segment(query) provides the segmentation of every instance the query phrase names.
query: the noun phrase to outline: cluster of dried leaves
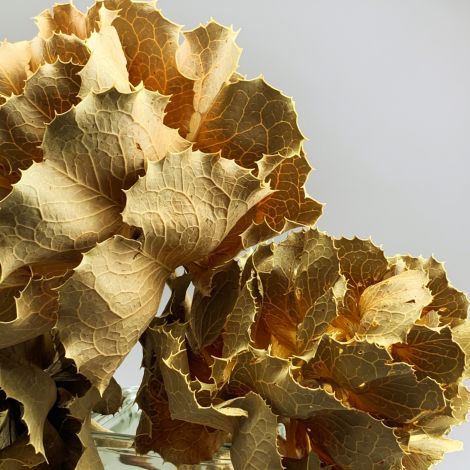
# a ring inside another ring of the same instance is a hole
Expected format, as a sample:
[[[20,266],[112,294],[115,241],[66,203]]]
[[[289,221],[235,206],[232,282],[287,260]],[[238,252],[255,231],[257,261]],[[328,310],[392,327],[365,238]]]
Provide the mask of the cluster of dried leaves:
[[[163,17],[152,3],[135,3],[130,0],[104,0],[84,14],[71,5],[58,5],[36,18],[40,33],[32,41],[0,45],[0,469],[102,469],[92,438],[91,409],[113,414],[119,406],[120,390],[112,375],[139,338],[144,348],[144,376],[137,400],[143,412],[136,439],[137,452],[156,451],[175,464],[208,460],[224,442],[230,441],[234,469],[426,469],[456,445],[444,437],[452,426],[465,420],[470,398],[462,382],[468,375],[470,334],[466,296],[449,285],[442,265],[435,260],[400,256],[389,258],[368,240],[335,239],[312,228],[320,214],[322,205],[306,196],[303,187],[310,169],[302,148],[303,141],[292,100],[260,79],[247,80],[236,72],[240,53],[233,30],[212,22],[184,34],[179,45],[180,28]],[[173,294],[161,317],[155,317],[166,282]],[[260,243],[296,227],[307,227],[276,244]],[[175,274],[182,265],[186,274]]]

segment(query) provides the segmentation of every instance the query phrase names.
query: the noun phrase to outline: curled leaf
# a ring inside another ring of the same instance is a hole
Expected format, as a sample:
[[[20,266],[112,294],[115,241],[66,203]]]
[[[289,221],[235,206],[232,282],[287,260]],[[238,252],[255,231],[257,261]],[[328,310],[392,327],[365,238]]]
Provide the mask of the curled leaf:
[[[79,372],[86,376],[101,393],[106,389],[116,369],[137,341],[156,313],[166,277],[170,274],[153,260],[139,253],[140,243],[120,237],[114,237],[102,243],[84,255],[83,260],[74,273],[60,289],[60,303],[57,326],[61,340],[65,347],[67,356],[75,360]]]
[[[415,367],[418,377],[423,377],[428,376],[443,384],[456,382],[462,377],[465,364],[465,354],[460,347],[453,339],[451,329],[447,327],[439,331],[433,330],[425,326],[415,325],[409,332],[405,342],[392,345],[392,353],[395,358],[404,362],[411,364]]]
[[[405,423],[410,422],[427,413],[444,408],[444,397],[441,389],[436,382],[428,378],[418,381],[411,366],[403,363],[390,363],[391,358],[386,350],[375,345],[364,342],[339,343],[324,335],[313,358],[302,367],[302,374],[307,384],[311,381],[330,384],[337,395],[352,406],[368,412],[378,418],[385,418],[397,423]]]
[[[145,176],[126,192],[127,202],[123,215],[125,222],[142,228],[145,235],[144,250],[164,265],[175,268],[180,265],[190,263],[208,255],[220,245],[232,228],[245,213],[258,202],[270,193],[269,189],[249,171],[239,166],[232,161],[213,155],[188,150],[179,154],[168,154],[166,158],[157,162],[150,162]]]
[[[51,122],[57,115],[65,112],[80,101],[77,97],[80,85],[80,79],[78,75],[81,67],[70,63],[55,62],[57,63],[43,65],[26,82],[23,94],[11,97],[7,102],[0,107],[0,167],[5,168],[7,174],[28,168],[33,161],[41,161],[43,154],[42,143],[47,124]]]
[[[297,382],[293,375],[292,366],[288,360],[271,356],[264,351],[251,349],[238,355],[236,363],[231,373],[228,388],[231,393],[236,394],[252,390],[264,397],[275,413],[282,416],[288,416],[292,418],[307,419],[322,410],[333,410],[344,408],[332,395],[317,385],[306,387]]]
[[[64,282],[67,276],[56,276],[49,279],[41,279],[31,278],[26,286],[19,292],[18,297],[12,298],[17,292],[17,288],[13,288],[11,294],[11,309],[14,314],[13,318],[9,315],[5,315],[4,319],[0,317],[0,349],[6,348],[13,345],[23,342],[36,337],[51,330],[57,321],[58,299],[56,288]],[[4,299],[8,298],[8,294],[3,291]]]
[[[386,346],[405,339],[406,335],[414,323],[421,315],[423,308],[431,302],[432,296],[427,288],[428,278],[424,272],[415,270],[409,270],[391,277],[366,288],[362,294],[359,302],[360,320],[356,333],[358,338],[362,338],[380,345]]]
[[[263,324],[273,343],[273,353],[284,356],[301,353],[307,343],[317,340],[335,317],[337,304],[342,296],[340,284],[344,284],[339,268],[339,261],[332,239],[327,235],[314,230],[290,234],[286,240],[277,245],[269,246],[259,246],[246,266],[253,267],[260,279],[262,287],[262,296],[259,321]],[[265,348],[267,344],[259,344]]]
[[[384,425],[379,421],[362,412],[353,410],[338,410],[336,411],[326,411],[317,414],[308,421],[309,433],[314,449],[321,457],[324,462],[343,468],[361,468],[373,470],[402,470],[401,464],[404,454],[392,429]]]
[[[44,433],[44,428],[47,416],[56,399],[56,388],[54,383],[50,377],[42,370],[38,367],[21,359],[16,357],[7,351],[0,351],[0,387],[5,393],[7,397],[14,399],[21,403],[23,407],[23,413],[22,417],[28,428],[29,436],[29,441],[36,451],[46,457],[43,439]]]
[[[188,122],[192,113],[193,91],[193,82],[181,74],[176,65],[176,57],[180,27],[165,18],[151,1],[135,2],[128,0],[106,0],[97,4],[88,12],[88,22],[91,27],[96,29],[96,24],[99,19],[99,9],[102,4],[109,10],[119,10],[119,17],[112,23],[119,37],[126,60],[130,83],[135,86],[141,83],[149,90],[159,92],[164,95],[172,96],[165,119],[165,123],[174,128],[182,128],[182,134],[185,135],[183,123]]]
[[[29,64],[31,59],[31,51],[30,44],[26,41],[14,43],[5,42],[0,43],[0,100],[2,97],[8,97],[13,94],[18,95],[23,91],[24,84],[30,72]]]
[[[226,84],[237,68],[239,58],[242,50],[235,43],[236,33],[231,29],[220,25],[213,20],[206,25],[199,27],[191,31],[183,33],[185,40],[182,45],[178,48],[176,56],[178,69],[186,77],[194,81],[194,98],[193,103],[194,111],[189,124],[189,132],[187,138],[192,140],[206,114],[223,85]]]
[[[271,87],[260,78],[230,83],[221,90],[200,124],[197,132],[193,138],[198,149],[207,152],[221,151],[222,156],[233,160],[247,168],[256,168],[255,163],[265,155],[272,155],[279,154],[286,158],[296,155],[300,152],[303,136],[297,126],[297,116],[292,101],[277,90]]]
[[[125,197],[122,190],[135,182],[139,173],[143,171],[147,159],[157,160],[165,155],[167,150],[179,150],[187,144],[162,123],[163,110],[168,98],[142,89],[136,93],[122,95],[113,89],[98,95],[90,94],[77,106],[54,120],[47,129],[43,144],[45,162],[34,164],[24,172],[21,179],[7,198],[0,202],[0,260],[3,280],[16,269],[28,264],[54,264],[63,260],[66,266],[76,262],[76,252],[91,248],[95,243],[121,231],[127,233],[121,217]]]
[[[118,12],[111,11],[102,6],[99,11],[100,21],[100,27],[99,32],[93,32],[87,41],[87,45],[91,52],[90,57],[80,74],[82,81],[80,92],[80,97],[84,98],[89,92],[99,93],[113,87],[118,91],[122,93],[127,93],[131,91],[128,74],[126,67],[126,61],[116,29],[112,25],[113,21],[118,17]]]

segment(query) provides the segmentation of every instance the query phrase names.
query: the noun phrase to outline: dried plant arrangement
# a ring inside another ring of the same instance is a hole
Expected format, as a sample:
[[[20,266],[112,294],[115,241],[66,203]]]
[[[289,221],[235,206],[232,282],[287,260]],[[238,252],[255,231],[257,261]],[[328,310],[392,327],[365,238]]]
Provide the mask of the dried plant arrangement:
[[[174,464],[196,464],[209,458],[228,441],[234,469],[425,470],[459,445],[446,437],[452,426],[465,421],[470,402],[463,380],[469,376],[470,332],[467,297],[449,284],[442,264],[435,259],[406,256],[388,257],[369,240],[334,238],[314,228],[323,206],[305,194],[304,185],[310,169],[292,100],[260,78],[248,79],[236,72],[240,54],[234,31],[213,21],[187,32],[165,18],[152,2],[104,0],[83,13],[70,4],[57,5],[36,17],[39,33],[32,41],[0,44],[0,469],[103,469],[92,436],[91,412],[114,413],[119,407],[121,390],[112,375],[139,339],[143,347],[144,376],[137,398],[142,414],[134,443],[139,454],[155,451]],[[156,317],[165,283],[172,295],[162,314]],[[273,237],[291,231],[282,241],[269,243]]]

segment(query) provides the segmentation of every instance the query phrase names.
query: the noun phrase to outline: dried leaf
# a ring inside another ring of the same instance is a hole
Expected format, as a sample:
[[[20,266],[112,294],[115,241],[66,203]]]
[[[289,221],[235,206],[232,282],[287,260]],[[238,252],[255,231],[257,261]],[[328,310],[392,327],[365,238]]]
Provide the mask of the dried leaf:
[[[169,401],[169,405],[172,417],[215,428],[232,434],[231,457],[235,470],[241,470],[247,468],[258,469],[260,462],[268,461],[273,469],[282,469],[280,456],[277,450],[276,439],[277,419],[260,396],[254,393],[249,393],[245,396],[224,402],[219,405],[203,406],[199,403],[188,379],[188,369],[187,358],[180,338],[173,337],[171,333],[163,328],[162,332],[166,337],[168,346],[161,365],[161,371]]]
[[[85,42],[75,36],[68,35],[60,33],[54,33],[50,38],[44,39],[38,36],[31,41],[31,52],[32,56],[30,65],[32,70],[35,71],[42,65],[46,63],[53,64],[59,60],[65,63],[71,62],[78,65],[85,65],[90,57],[90,51],[86,45]]]
[[[442,384],[446,384],[456,382],[462,377],[465,364],[465,354],[459,346],[453,339],[451,329],[447,327],[439,331],[433,330],[424,326],[414,325],[406,337],[406,342],[395,344],[392,347],[392,354],[395,359],[411,364],[415,367],[418,378],[430,377]]]
[[[166,112],[165,123],[174,128],[180,128],[180,123],[188,122],[192,113],[193,91],[193,81],[186,78],[179,71],[176,64],[176,55],[180,31],[180,27],[163,17],[159,10],[155,9],[155,3],[150,1],[136,2],[129,0],[107,0],[100,2],[88,12],[88,21],[93,28],[98,19],[99,6],[103,5],[109,10],[119,10],[119,17],[112,23],[117,31],[127,62],[130,83],[135,86],[142,82],[147,89],[159,92],[164,95],[173,95]],[[184,136],[187,131],[182,128],[181,132]]]
[[[205,116],[223,85],[226,84],[237,68],[241,50],[235,43],[236,33],[230,28],[225,27],[212,20],[206,25],[184,33],[184,41],[177,51],[176,58],[178,68],[182,75],[194,81],[194,99],[193,103],[194,113],[191,117],[187,139],[192,140]]]
[[[232,261],[222,269],[216,272],[212,279],[212,288],[209,295],[205,295],[197,288],[194,293],[189,318],[189,323],[197,344],[198,350],[213,343],[220,334],[228,314],[232,311],[239,295],[240,267],[236,261]]]
[[[13,94],[18,96],[23,90],[24,84],[30,72],[29,65],[31,58],[31,51],[30,44],[25,41],[14,43],[4,42],[0,43],[0,96],[8,97]]]
[[[213,454],[222,444],[227,437],[227,431],[218,429],[203,423],[194,422],[191,415],[181,418],[171,414],[169,399],[173,400],[174,394],[165,386],[161,368],[161,359],[176,354],[183,349],[181,340],[186,328],[178,323],[173,325],[147,329],[143,340],[144,354],[144,378],[138,393],[137,400],[143,411],[137,432],[136,444],[139,452],[157,451],[166,459],[176,464],[183,463],[189,463],[196,464],[203,460],[210,460]],[[191,409],[199,407],[193,393],[186,385],[187,389],[179,389],[179,393],[188,394],[188,404]],[[184,361],[178,365],[183,367],[183,374],[188,372],[188,363]],[[177,371],[176,378],[180,377]]]
[[[271,337],[272,342],[274,337],[277,345],[273,345],[273,353],[284,357],[303,352],[306,344],[321,336],[336,315],[336,294],[341,297],[340,284],[345,284],[339,272],[339,261],[332,239],[327,235],[314,230],[290,234],[286,240],[276,245],[264,245],[257,248],[247,266],[253,266],[262,284],[262,300],[260,308],[260,318]],[[330,297],[329,303],[326,297]]]
[[[301,419],[306,419],[323,410],[334,410],[343,408],[342,404],[319,386],[306,387],[297,382],[292,374],[292,366],[289,360],[271,356],[264,351],[250,348],[251,350],[238,354],[236,363],[233,368],[228,385],[229,393],[238,394],[253,391],[261,395],[278,415]]]
[[[58,276],[47,279],[41,279],[31,278],[27,285],[19,292],[19,296],[13,299],[12,305],[14,317],[8,320],[9,316],[4,319],[0,312],[0,349],[15,345],[36,337],[51,330],[57,320],[58,300],[56,288],[64,282],[67,276]],[[13,294],[16,294],[17,290],[13,288]]]
[[[406,256],[401,257],[410,269],[422,269],[429,275],[429,282],[427,286],[431,292],[433,296],[432,302],[425,308],[423,314],[430,312],[438,312],[441,325],[445,325],[458,326],[462,321],[466,319],[469,305],[469,302],[466,295],[453,287],[449,282],[443,264],[439,262],[433,257],[426,259]]]
[[[459,451],[463,448],[462,444],[460,441],[439,437],[440,438],[435,438],[425,435],[418,435],[414,436],[411,436],[408,442],[408,450],[417,462],[421,465],[428,465],[436,463],[442,459],[445,453]],[[409,465],[409,460],[406,464]]]
[[[93,409],[94,412],[99,413],[105,415],[113,414],[117,413],[122,404],[123,398],[122,391],[120,386],[113,377],[110,381],[108,386],[105,390],[102,397],[94,404]]]
[[[77,75],[81,67],[68,63],[58,62],[44,65],[27,81],[22,95],[12,97],[0,107],[0,166],[5,168],[7,174],[28,168],[33,161],[41,161],[43,153],[41,146],[44,136],[46,125],[54,119],[56,115],[64,113],[79,102],[77,95],[80,85],[80,79]]]
[[[310,169],[304,155],[285,158],[279,155],[265,155],[256,163],[258,177],[270,184],[273,191],[244,215],[234,227],[216,251],[206,258],[198,262],[197,266],[192,266],[191,271],[201,277],[209,267],[222,265],[235,256],[241,251],[295,227],[313,225],[320,215],[322,210],[322,205],[316,201],[305,196],[303,185]]]
[[[267,84],[262,79],[258,78],[253,80],[230,83],[221,90],[199,126],[197,133],[193,138],[196,144],[196,148],[206,152],[214,152],[221,151],[221,155],[226,158],[232,159],[246,168],[256,168],[256,162],[266,155],[272,155],[279,154],[286,158],[299,154],[302,142],[304,138],[297,126],[297,117],[292,100]]]
[[[142,228],[145,235],[144,251],[172,270],[178,266],[188,264],[208,255],[220,245],[231,229],[245,213],[245,212],[271,192],[251,172],[240,167],[232,161],[213,155],[188,150],[179,154],[168,154],[164,160],[149,163],[146,175],[126,192],[127,203],[123,213],[123,218],[126,223]]]
[[[302,153],[289,158],[282,158],[276,166],[268,173],[266,178],[275,192],[260,203],[246,216],[250,218],[251,225],[242,233],[242,242],[244,247],[251,246],[293,228],[301,226],[313,226],[322,213],[322,204],[306,196],[304,186],[311,168],[304,154]],[[266,159],[258,160],[258,168],[262,162]]]
[[[0,260],[3,280],[15,270],[27,264],[54,263],[63,260],[66,266],[76,262],[76,253],[90,248],[97,242],[125,229],[121,217],[125,196],[122,190],[132,185],[143,170],[147,160],[157,160],[163,157],[168,150],[178,151],[186,146],[185,141],[177,136],[177,132],[162,125],[163,111],[168,99],[143,89],[135,93],[123,95],[114,90],[97,95],[91,93],[77,106],[54,120],[48,128],[43,143],[45,162],[34,164],[24,172],[21,179],[7,198],[0,202]]]
[[[465,378],[470,378],[470,323],[468,321],[452,329],[452,333],[454,341],[456,342],[463,351],[465,355],[465,367],[464,372]]]
[[[75,467],[75,470],[88,470],[93,469],[100,470],[104,470],[104,467],[95,445],[91,434],[90,425],[90,417],[88,417],[82,425],[81,429],[78,435],[82,444],[83,448],[83,452],[80,458]]]
[[[344,301],[344,306],[340,308],[339,315],[333,322],[333,326],[338,330],[335,333],[338,339],[345,340],[350,339],[354,336],[360,317],[359,300],[364,290],[368,287],[382,280],[389,269],[388,262],[384,255],[383,251],[369,240],[362,240],[356,237],[350,240],[346,238],[342,238],[334,241],[334,245],[338,250],[338,255],[340,262],[340,267],[341,273],[345,276],[348,286]]]
[[[258,470],[261,468],[268,468],[274,470],[282,470],[281,456],[277,447],[277,418],[266,403],[261,396],[250,391],[246,396],[231,401],[231,406],[235,406],[247,411],[248,417],[237,420],[237,424],[232,437],[232,444],[230,450],[231,461],[235,470]]]
[[[210,460],[214,452],[219,449],[227,437],[227,433],[202,425],[177,419],[172,419],[169,407],[168,399],[161,374],[153,368],[152,373],[146,369],[137,400],[143,412],[136,435],[136,445],[139,453],[146,453],[152,450],[158,452],[163,458],[176,464],[196,464],[204,460]]]
[[[129,78],[126,66],[126,59],[116,30],[112,25],[113,21],[118,17],[118,13],[114,11],[109,10],[102,6],[99,11],[100,23],[99,33],[94,31],[86,43],[91,52],[90,57],[80,74],[82,81],[79,96],[83,99],[89,92],[100,93],[113,87],[118,91],[122,93],[129,93],[131,90],[129,83]]]
[[[45,10],[36,17],[35,20],[39,30],[39,36],[47,40],[55,33],[61,33],[69,35],[74,35],[81,39],[85,39],[88,35],[87,28],[86,16],[72,4],[55,4],[51,10]]]
[[[117,236],[100,244],[85,254],[81,263],[72,276],[60,289],[60,304],[57,327],[61,340],[65,347],[67,356],[74,360],[80,373],[86,376],[101,393],[106,389],[116,369],[135,344],[156,313],[166,278],[170,274],[162,266],[140,253],[140,243]]]
[[[52,379],[44,372],[39,368],[13,355],[7,351],[0,351],[0,387],[8,397],[16,400],[23,405],[23,415],[22,417],[28,428],[29,434],[29,441],[36,451],[46,457],[43,441],[44,426],[48,414],[56,399],[56,388]]]
[[[354,410],[337,410],[335,411],[324,411],[313,416],[308,422],[309,434],[314,448],[324,462],[342,468],[379,470],[402,470],[401,463],[404,453],[397,441],[392,429],[371,417],[366,413]]]
[[[223,329],[223,358],[229,358],[233,357],[244,350],[248,349],[251,339],[251,328],[254,322],[257,311],[254,293],[254,279],[253,275],[244,285],[240,292],[231,312],[227,315]]]
[[[312,382],[330,384],[338,397],[343,399],[351,406],[368,412],[378,418],[385,418],[397,423],[405,423],[412,422],[427,413],[444,408],[444,399],[442,390],[436,382],[428,378],[418,381],[411,366],[403,363],[391,363],[391,358],[386,350],[373,344],[361,342],[340,343],[325,335],[318,346],[315,357],[302,367],[303,382],[307,385]]]
[[[379,345],[386,346],[405,340],[406,335],[414,323],[421,315],[423,308],[431,302],[432,296],[427,287],[428,277],[423,271],[409,270],[391,277],[366,288],[362,294],[359,302],[360,320],[356,334],[358,338],[373,342]]]
[[[36,451],[30,443],[27,435],[25,435],[15,441],[12,445],[0,450],[0,470],[23,470],[27,468],[37,470],[47,470],[45,469],[57,470],[61,469],[66,455],[64,444],[56,429],[51,425],[49,421],[46,421],[44,430],[45,438],[44,437],[45,453],[47,456],[47,464],[44,456],[40,453],[36,453]]]

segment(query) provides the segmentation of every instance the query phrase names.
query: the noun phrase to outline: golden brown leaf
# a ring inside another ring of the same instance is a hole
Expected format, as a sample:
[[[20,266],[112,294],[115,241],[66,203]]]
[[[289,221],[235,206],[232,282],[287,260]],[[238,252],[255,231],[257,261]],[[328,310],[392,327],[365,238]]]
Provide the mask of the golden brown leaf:
[[[440,320],[440,325],[445,325],[456,326],[462,323],[467,317],[469,302],[466,295],[453,287],[449,282],[443,264],[439,262],[433,257],[427,259],[404,256],[399,258],[401,258],[410,269],[422,269],[428,274],[429,278],[428,286],[433,296],[432,302],[424,309],[423,315],[432,312],[437,312]]]
[[[260,309],[260,318],[271,337],[271,341],[275,338],[277,346],[273,345],[273,354],[284,356],[302,353],[306,346],[319,338],[336,315],[337,302],[344,292],[344,281],[339,272],[339,262],[336,250],[330,237],[315,230],[290,234],[286,240],[276,245],[262,245],[257,248],[247,266],[252,265],[260,279],[262,287],[262,297]]]
[[[463,351],[465,355],[465,365],[464,374],[465,378],[470,378],[470,323],[468,321],[452,329],[452,333],[453,339],[459,346]]]
[[[19,292],[14,288],[10,295],[18,294],[18,297],[11,299],[13,319],[10,315],[3,316],[0,311],[0,349],[15,345],[36,337],[51,330],[57,320],[58,298],[57,292],[55,289],[65,281],[67,276],[57,276],[46,279],[42,278],[31,278],[26,286]],[[1,290],[0,291],[7,299],[8,293]]]
[[[79,102],[77,95],[80,85],[80,79],[78,75],[81,67],[68,63],[58,62],[54,64],[43,65],[26,83],[24,91],[22,95],[12,97],[0,107],[0,167],[4,167],[7,174],[28,168],[33,161],[41,161],[43,153],[42,144],[46,127],[58,114],[64,113]]]
[[[85,39],[88,35],[87,28],[86,16],[72,4],[56,4],[49,10],[45,10],[36,17],[35,20],[39,30],[39,35],[44,39],[48,39],[55,33],[62,33],[68,35],[74,35],[81,39]]]
[[[0,96],[8,97],[13,94],[18,95],[23,91],[24,83],[30,73],[31,47],[29,42],[24,41],[22,42],[12,43],[4,42],[0,43]]]
[[[429,465],[437,463],[443,458],[445,453],[462,450],[462,443],[459,441],[449,439],[441,437],[435,438],[423,434],[421,435],[411,436],[407,444],[408,450],[412,455],[404,461],[405,468],[411,470],[410,464],[413,462],[418,466],[412,468],[425,469],[429,468]]]
[[[210,460],[214,452],[220,448],[227,436],[225,432],[206,426],[178,419],[172,419],[167,396],[161,375],[154,370],[145,370],[137,401],[143,412],[136,435],[136,445],[139,453],[146,453],[152,450],[158,452],[163,458],[176,464],[197,464],[204,460]]]
[[[391,351],[395,359],[414,365],[418,378],[430,377],[442,384],[447,384],[459,381],[463,374],[465,363],[465,354],[460,347],[453,339],[451,329],[446,327],[438,331],[429,328],[425,326],[414,325],[408,333],[406,338],[406,342],[394,344]]]
[[[197,133],[193,138],[197,148],[206,152],[214,152],[221,151],[222,156],[234,160],[245,168],[256,169],[256,162],[266,155],[272,155],[279,154],[286,158],[299,154],[302,142],[304,138],[297,126],[297,117],[292,100],[267,84],[260,78],[252,80],[230,83],[221,90],[199,127]]]
[[[257,204],[245,214],[231,231],[217,250],[208,257],[200,261],[197,266],[192,266],[190,270],[200,277],[202,272],[213,266],[219,266],[231,259],[242,250],[280,234],[294,227],[313,225],[320,215],[322,210],[322,205],[316,201],[305,196],[305,192],[303,186],[310,169],[304,155],[285,158],[279,155],[266,155],[257,162],[258,172],[258,177],[271,185],[272,193]]]
[[[222,358],[229,358],[233,357],[240,352],[247,349],[251,341],[251,328],[255,320],[257,309],[254,291],[254,277],[250,277],[241,290],[231,311],[226,317],[223,329],[223,351]]]
[[[34,448],[36,452],[46,455],[43,440],[44,427],[47,416],[56,399],[56,388],[52,379],[42,370],[38,367],[12,354],[8,350],[0,351],[0,387],[5,393],[7,397],[14,399],[21,403],[23,407],[23,413],[22,417],[28,428],[29,434],[29,441]]]
[[[222,269],[213,274],[210,294],[206,295],[198,289],[196,289],[193,296],[189,318],[190,327],[195,339],[198,350],[213,343],[220,334],[228,314],[232,311],[239,295],[240,273],[240,268],[237,262],[233,260]]]
[[[222,430],[232,435],[231,458],[235,470],[254,469],[259,468],[260,462],[268,462],[271,469],[282,469],[281,461],[276,442],[277,436],[276,432],[277,424],[276,417],[260,395],[250,392],[242,397],[226,401],[216,405],[204,406],[199,403],[188,379],[188,366],[186,353],[181,338],[174,337],[171,332],[163,328],[161,332],[166,337],[167,349],[161,364],[161,371],[169,401],[169,405],[172,418],[181,419]]]
[[[253,391],[261,395],[278,415],[301,419],[307,419],[322,410],[328,410],[343,409],[341,403],[330,394],[317,385],[306,387],[297,382],[293,376],[292,364],[289,360],[271,356],[266,351],[249,348],[249,350],[241,353],[236,357],[236,362],[231,374],[228,386],[229,392],[237,394]]]
[[[80,373],[86,376],[101,393],[106,389],[116,369],[137,341],[156,313],[166,278],[170,274],[161,265],[140,253],[140,243],[117,236],[107,240],[85,254],[82,261],[72,276],[60,289],[60,304],[58,316],[57,328],[67,356],[74,360]]]
[[[232,444],[230,449],[231,461],[235,470],[258,470],[261,468],[268,468],[274,470],[282,470],[281,456],[277,447],[277,418],[265,401],[258,393],[248,392],[246,396],[232,400],[229,405],[244,409],[248,414],[248,418],[241,418],[236,421],[236,426],[232,438]]]
[[[27,469],[40,470],[60,470],[66,456],[66,450],[63,442],[56,429],[46,420],[44,430],[44,441],[45,453],[47,457],[47,464],[45,458],[41,453],[37,453],[33,446],[30,443],[27,435],[23,435],[10,445],[0,450],[0,470],[23,470]]]
[[[118,412],[123,400],[122,389],[113,377],[110,381],[108,386],[103,393],[103,395],[93,406],[93,411],[104,415],[113,414]]]
[[[344,306],[339,310],[340,315],[333,322],[334,327],[338,330],[337,335],[340,339],[347,340],[354,336],[355,330],[359,321],[360,317],[359,301],[363,291],[369,286],[374,284],[382,280],[389,269],[387,260],[382,250],[376,246],[369,240],[362,240],[356,237],[352,239],[342,238],[334,241],[334,245],[338,250],[338,255],[340,262],[340,268],[341,272],[346,278],[348,286],[344,302]]]
[[[89,92],[100,93],[113,87],[118,91],[122,93],[129,93],[131,89],[129,82],[129,76],[126,67],[126,59],[116,29],[112,24],[119,16],[117,12],[109,10],[102,6],[99,11],[100,27],[98,32],[93,32],[86,43],[91,52],[90,57],[80,74],[82,81],[79,96],[83,99]]]
[[[147,89],[160,92],[165,95],[174,95],[166,111],[165,123],[174,128],[180,128],[180,123],[188,122],[192,113],[193,93],[193,81],[186,78],[179,71],[176,64],[176,53],[178,46],[178,41],[181,28],[165,18],[155,7],[155,3],[150,1],[136,2],[129,0],[106,0],[98,2],[88,13],[88,21],[93,29],[98,19],[98,12],[100,5],[104,5],[109,10],[119,10],[119,17],[112,23],[118,33],[127,62],[130,83],[135,86],[142,82]],[[186,135],[187,129],[181,128],[182,135]]]
[[[143,89],[131,94],[121,94],[113,89],[98,95],[90,94],[78,105],[66,113],[59,116],[49,125],[43,143],[45,161],[28,168],[7,198],[0,202],[0,259],[3,280],[16,269],[27,264],[49,264],[64,261],[66,266],[70,257],[76,262],[75,252],[88,249],[113,234],[125,229],[121,216],[125,196],[123,190],[132,185],[143,170],[147,161],[163,158],[167,151],[178,151],[187,146],[186,142],[177,135],[176,131],[163,125],[163,111],[168,98]]]
[[[31,51],[32,55],[31,62],[31,68],[34,72],[42,65],[46,63],[52,64],[59,60],[62,62],[71,62],[78,65],[85,65],[90,57],[90,52],[84,41],[76,37],[60,33],[54,33],[50,38],[44,39],[38,36],[31,41]]]
[[[145,236],[144,251],[172,270],[181,265],[186,265],[210,254],[221,244],[232,228],[247,211],[271,192],[266,186],[249,171],[239,166],[232,161],[213,155],[188,150],[179,154],[168,154],[165,159],[157,162],[149,162],[146,175],[126,192],[127,202],[122,216],[126,223],[142,228]]]
[[[193,104],[194,112],[189,123],[189,131],[187,138],[192,141],[201,123],[223,85],[227,83],[237,68],[241,50],[235,43],[236,34],[231,28],[227,28],[212,20],[206,25],[183,33],[185,39],[182,45],[178,48],[176,57],[178,68],[182,75],[194,81],[194,97]]]
[[[251,211],[246,217],[252,224],[242,233],[242,242],[244,247],[251,246],[293,228],[301,226],[313,226],[322,213],[322,204],[306,196],[304,185],[311,168],[303,153],[289,158],[282,159],[268,174],[266,179],[274,190],[273,194],[266,198]],[[264,159],[257,163],[262,163]]]
[[[384,346],[388,346],[397,342],[404,341],[408,332],[416,320],[420,318],[422,311],[432,300],[432,295],[426,286],[429,279],[423,271],[415,270],[409,270],[388,278],[365,289],[362,294],[359,301],[360,320],[356,332],[358,338]]]
[[[392,429],[371,417],[367,414],[356,410],[338,410],[334,411],[324,411],[315,415],[308,421],[309,433],[314,450],[320,455],[325,463],[347,469],[390,470],[402,470],[401,463],[404,453],[397,441]]]
[[[82,454],[75,467],[75,470],[91,470],[89,469],[98,470],[105,470],[102,462],[99,455],[93,439],[91,434],[90,423],[90,418],[89,415],[82,425],[80,431],[78,435],[83,448]]]
[[[413,422],[417,418],[436,410],[442,410],[444,406],[444,397],[441,389],[436,382],[428,378],[421,380],[417,379],[411,366],[403,363],[391,363],[391,357],[386,350],[373,344],[362,342],[339,343],[325,335],[322,339],[314,357],[306,364],[302,368],[303,383],[309,384],[311,381],[330,384],[338,396],[354,407],[368,412],[378,418],[385,418],[397,423]]]

